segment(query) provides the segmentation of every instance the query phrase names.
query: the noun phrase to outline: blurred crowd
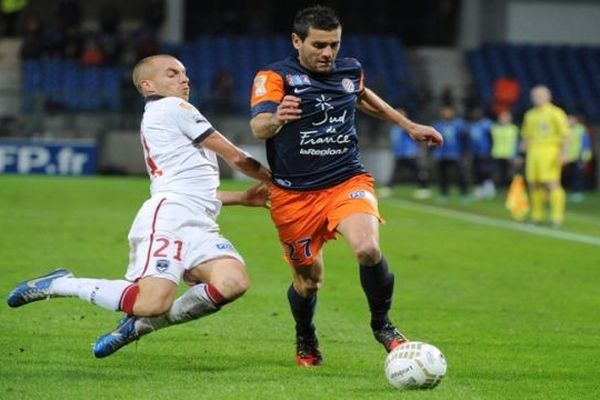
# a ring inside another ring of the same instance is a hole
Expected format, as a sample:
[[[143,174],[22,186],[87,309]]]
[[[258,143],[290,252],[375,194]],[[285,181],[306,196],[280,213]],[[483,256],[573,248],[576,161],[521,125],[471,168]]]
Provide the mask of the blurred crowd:
[[[82,29],[82,10],[79,2],[74,0],[63,0],[58,5],[53,24],[45,24],[40,17],[33,15],[26,16],[23,21],[23,42],[20,55],[22,59],[38,59],[46,57],[53,57],[78,61],[82,64],[92,66],[115,65],[132,65],[138,60],[152,54],[156,54],[159,48],[158,30],[161,26],[164,18],[163,8],[160,1],[150,0],[144,15],[140,16],[140,25],[138,29],[128,33],[123,32],[121,13],[119,7],[111,4],[106,4],[99,7],[97,19],[98,23],[97,28],[87,29]]]
[[[493,199],[499,189],[505,191],[516,174],[523,175],[524,153],[522,146],[521,126],[514,118],[509,105],[505,106],[494,103],[493,110],[487,111],[478,104],[467,100],[464,116],[460,115],[451,97],[442,94],[437,118],[431,123],[444,137],[444,146],[433,149],[415,142],[398,126],[391,127],[389,131],[395,162],[393,172],[389,181],[379,192],[384,196],[390,195],[395,187],[402,184],[411,184],[417,187],[413,195],[416,199],[425,199],[433,196],[429,183],[434,180],[438,186],[437,199],[439,203],[447,203],[451,187],[456,187],[464,205],[476,200]],[[586,188],[593,186],[592,143],[594,139],[594,132],[591,126],[587,124],[583,116],[577,113],[568,114],[570,129],[568,159],[562,170],[562,183],[568,194],[568,200],[572,202],[581,202],[584,197],[583,193]]]

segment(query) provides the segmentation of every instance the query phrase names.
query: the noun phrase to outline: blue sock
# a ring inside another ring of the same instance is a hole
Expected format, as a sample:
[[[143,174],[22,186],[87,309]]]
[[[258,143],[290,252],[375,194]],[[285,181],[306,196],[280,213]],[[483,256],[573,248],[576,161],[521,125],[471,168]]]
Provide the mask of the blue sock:
[[[300,296],[296,291],[291,284],[287,293],[292,314],[296,323],[296,336],[311,337],[315,335],[315,327],[312,321],[316,310],[317,297],[316,292],[307,298]]]
[[[389,271],[386,260],[383,256],[378,263],[372,266],[360,265],[360,277],[361,285],[366,295],[371,313],[371,329],[378,330],[384,325],[389,322],[388,316],[388,312],[391,306],[394,284],[394,275]]]

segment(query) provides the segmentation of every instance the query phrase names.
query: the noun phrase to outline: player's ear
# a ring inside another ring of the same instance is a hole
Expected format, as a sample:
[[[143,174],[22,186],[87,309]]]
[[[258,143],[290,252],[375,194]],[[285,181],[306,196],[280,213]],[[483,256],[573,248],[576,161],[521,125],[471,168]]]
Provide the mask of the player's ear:
[[[151,80],[145,79],[144,79],[140,81],[140,87],[143,92],[146,93],[154,91],[154,87]]]
[[[292,41],[293,45],[296,50],[299,50],[301,46],[303,41],[302,40],[296,33],[292,33]]]

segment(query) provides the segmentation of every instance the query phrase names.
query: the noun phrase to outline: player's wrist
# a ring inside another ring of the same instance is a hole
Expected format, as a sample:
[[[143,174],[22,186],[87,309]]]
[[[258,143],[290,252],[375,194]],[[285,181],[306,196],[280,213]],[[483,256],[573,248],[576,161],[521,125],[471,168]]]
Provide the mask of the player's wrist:
[[[287,122],[279,117],[275,114],[272,119],[271,121],[270,130],[273,135],[275,135],[279,133],[279,132]]]

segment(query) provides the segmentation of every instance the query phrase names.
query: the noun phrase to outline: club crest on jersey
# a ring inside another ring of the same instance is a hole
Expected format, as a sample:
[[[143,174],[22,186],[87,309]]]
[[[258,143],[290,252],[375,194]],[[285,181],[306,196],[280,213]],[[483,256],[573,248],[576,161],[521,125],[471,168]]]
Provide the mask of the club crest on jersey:
[[[341,83],[344,89],[349,93],[350,93],[354,92],[355,88],[354,82],[350,79],[346,78],[344,78]]]
[[[349,196],[352,200],[353,199],[365,198],[367,192],[363,190],[358,190],[350,193]]]
[[[161,259],[156,261],[156,270],[161,273],[166,271],[168,268],[170,263],[169,260],[163,259]]]
[[[290,74],[286,75],[286,80],[289,86],[297,86],[312,85],[308,76],[304,74],[300,75],[294,74]]]
[[[291,181],[279,178],[276,178],[275,180],[279,185],[284,187],[288,187],[292,186],[292,182]]]
[[[357,190],[349,193],[348,196],[351,199],[356,200],[360,199],[364,199],[375,205],[377,204],[377,200],[374,195],[370,192],[366,190]]]
[[[222,250],[234,249],[232,244],[227,242],[222,242],[224,243],[217,243],[216,245],[217,249]]]

